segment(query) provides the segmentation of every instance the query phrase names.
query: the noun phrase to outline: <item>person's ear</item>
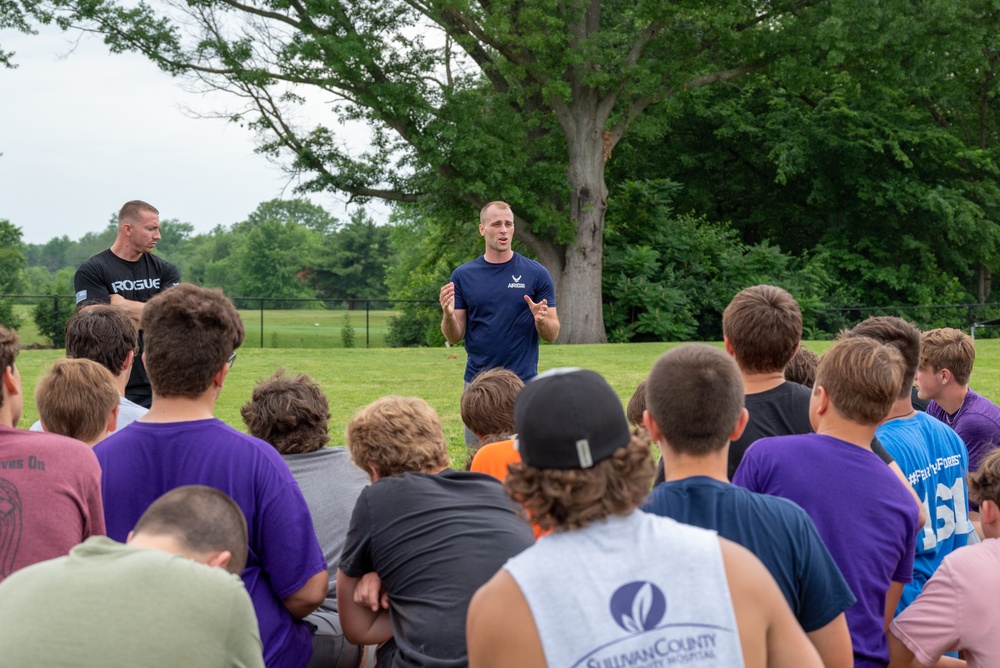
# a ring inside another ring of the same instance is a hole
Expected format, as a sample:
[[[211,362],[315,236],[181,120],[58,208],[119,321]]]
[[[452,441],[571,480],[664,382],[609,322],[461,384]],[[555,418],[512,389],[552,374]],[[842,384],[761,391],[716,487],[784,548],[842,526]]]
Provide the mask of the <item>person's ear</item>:
[[[732,432],[729,437],[730,442],[738,440],[742,435],[749,421],[749,411],[744,407],[741,411],[739,418]]]
[[[734,350],[728,336],[724,335],[724,345],[726,353],[731,357],[735,357]]]
[[[127,544],[131,543],[135,534],[134,530],[128,532],[125,542],[125,544]]]
[[[204,562],[208,566],[226,569],[232,558],[232,553],[227,550],[220,551],[211,553]]]
[[[120,372],[129,372],[134,364],[135,358],[135,351],[132,350],[128,351]]]
[[[954,378],[954,376],[950,369],[944,368],[940,370],[941,374],[941,381],[943,385],[950,383]]]
[[[814,399],[816,403],[816,413],[819,415],[823,415],[828,411],[830,404],[830,396],[824,386],[816,385],[813,391]]]
[[[222,388],[224,384],[225,379],[231,369],[226,361],[213,378],[213,384],[215,387]]]
[[[120,406],[117,402],[109,415],[105,428],[108,433],[113,433],[117,428],[118,417]]]
[[[19,394],[21,391],[21,386],[14,374],[14,366],[11,364],[4,368],[2,375],[2,380],[3,390],[9,395],[13,396]]]
[[[368,468],[369,470],[369,478],[372,483],[376,482],[382,477],[376,468],[373,464],[369,464]]]
[[[657,443],[662,443],[665,441],[661,430],[653,418],[648,409],[643,411],[643,423],[651,439]]]

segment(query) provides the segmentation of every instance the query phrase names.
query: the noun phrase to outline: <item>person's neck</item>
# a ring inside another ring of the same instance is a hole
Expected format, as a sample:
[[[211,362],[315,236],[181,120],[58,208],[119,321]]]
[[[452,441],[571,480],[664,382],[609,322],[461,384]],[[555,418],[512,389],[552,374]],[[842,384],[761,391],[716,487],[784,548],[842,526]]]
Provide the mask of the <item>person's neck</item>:
[[[968,386],[953,385],[953,386],[943,388],[939,396],[934,399],[938,405],[948,414],[954,414],[961,408],[967,396],[969,390]]]
[[[744,372],[741,370],[745,394],[757,394],[772,389],[779,386],[785,382],[783,371],[755,373]]]
[[[138,419],[143,422],[161,423],[183,422],[210,419],[214,417],[214,408],[217,395],[206,393],[196,398],[174,396],[168,397],[159,396],[154,392],[150,409],[144,416]]]
[[[487,263],[498,264],[507,262],[513,258],[514,252],[511,248],[502,253],[500,253],[488,247],[487,247],[484,254],[484,258]]]
[[[850,443],[867,450],[871,450],[871,443],[875,435],[876,425],[863,425],[852,421],[839,415],[831,405],[829,410],[818,417],[815,433],[820,435],[829,436]]]
[[[142,253],[130,247],[126,238],[119,236],[112,245],[110,249],[113,254],[123,260],[133,262],[139,259],[142,255]]]
[[[0,425],[12,428],[16,428],[20,418],[19,414],[16,419],[9,407],[10,403],[10,398],[6,396],[3,396],[4,402],[2,406],[0,406]]]
[[[116,376],[116,383],[118,390],[119,396],[124,397],[125,395],[126,388],[130,375],[131,371],[131,367],[127,370],[125,370]]]
[[[673,482],[695,477],[705,477],[728,483],[728,444],[720,450],[716,451],[704,456],[695,456],[674,452],[666,443],[660,443],[664,466],[665,482]]]
[[[909,419],[915,416],[916,411],[913,407],[910,397],[908,395],[896,399],[882,423],[892,420],[899,419]]]

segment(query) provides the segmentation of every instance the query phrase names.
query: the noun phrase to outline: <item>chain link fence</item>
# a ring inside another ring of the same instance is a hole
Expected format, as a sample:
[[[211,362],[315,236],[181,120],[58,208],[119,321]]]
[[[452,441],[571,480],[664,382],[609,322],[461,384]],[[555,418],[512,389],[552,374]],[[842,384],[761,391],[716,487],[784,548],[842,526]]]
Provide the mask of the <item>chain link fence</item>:
[[[436,308],[437,300],[331,299],[236,297],[232,299],[242,316],[246,330],[245,346],[268,348],[369,348],[389,347],[391,341],[387,340],[393,319],[407,318],[414,310],[409,305]],[[848,328],[870,316],[892,315],[904,318],[924,330],[940,327],[954,327],[968,332],[975,338],[1000,338],[1000,303],[960,304],[921,306],[865,306],[806,310],[804,339],[832,339],[841,329]],[[75,300],[73,295],[1,295],[0,304],[6,304],[19,331],[22,344],[28,347],[62,347],[65,322],[75,309]]]

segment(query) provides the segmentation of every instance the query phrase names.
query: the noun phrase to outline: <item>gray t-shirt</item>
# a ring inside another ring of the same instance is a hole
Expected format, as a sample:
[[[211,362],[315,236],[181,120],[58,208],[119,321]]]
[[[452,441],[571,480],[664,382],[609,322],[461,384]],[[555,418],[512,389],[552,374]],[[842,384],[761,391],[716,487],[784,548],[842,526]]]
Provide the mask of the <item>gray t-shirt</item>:
[[[119,411],[117,420],[116,431],[119,431],[129,424],[137,420],[147,413],[148,409],[133,402],[121,395],[119,403]],[[43,431],[40,419],[34,423],[30,428],[31,431],[39,432]]]
[[[283,456],[299,486],[312,516],[314,529],[327,561],[330,580],[327,597],[320,608],[336,612],[336,575],[341,554],[356,501],[362,489],[370,483],[366,474],[353,464],[348,451],[345,447],[327,447],[313,452]]]

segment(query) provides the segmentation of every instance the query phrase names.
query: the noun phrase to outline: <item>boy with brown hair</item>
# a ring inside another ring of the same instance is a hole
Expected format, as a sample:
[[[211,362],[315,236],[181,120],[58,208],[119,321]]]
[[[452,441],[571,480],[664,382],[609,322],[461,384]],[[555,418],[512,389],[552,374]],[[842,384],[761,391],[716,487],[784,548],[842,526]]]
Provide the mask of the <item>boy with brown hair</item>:
[[[134,323],[124,310],[117,306],[102,304],[94,304],[83,307],[69,318],[66,325],[65,337],[67,358],[92,360],[107,369],[115,379],[119,400],[116,430],[120,430],[146,413],[148,409],[125,398],[125,391],[138,350],[138,331]],[[30,429],[34,431],[42,431],[41,422],[37,421]]]
[[[152,407],[143,418],[98,444],[94,450],[101,463],[109,537],[121,542],[146,508],[160,495],[180,485],[199,484],[213,487],[230,495],[245,513],[249,530],[249,559],[242,576],[254,602],[264,648],[264,659],[270,668],[301,668],[309,662],[313,650],[311,628],[300,621],[324,602],[329,582],[325,558],[316,538],[309,509],[287,465],[270,444],[237,431],[212,415],[244,335],[243,323],[233,303],[220,291],[182,284],[153,296],[142,309],[146,367],[153,391]]]
[[[479,373],[464,391],[461,400],[461,413],[463,422],[480,440],[480,446],[474,450],[470,448],[469,470],[488,474],[501,480],[506,478],[508,464],[521,460],[512,440],[516,430],[514,419],[514,407],[516,399],[524,384],[517,375],[507,369],[495,368]]]
[[[110,371],[93,361],[86,359],[62,359],[55,362],[49,372],[38,381],[35,391],[35,401],[43,430],[77,439],[92,447],[105,438],[116,429],[119,406],[119,395],[115,380]]]
[[[760,559],[775,579],[799,623],[817,649],[827,668],[853,666],[851,641],[844,613],[856,600],[808,515],[793,502],[765,494],[757,494],[729,483],[726,473],[728,445],[743,432],[748,416],[743,401],[741,375],[734,360],[716,347],[687,343],[663,354],[654,365],[647,382],[648,400],[644,419],[650,435],[659,445],[666,463],[667,480],[654,488],[642,510],[717,532],[723,537],[746,547]]]
[[[749,449],[733,482],[752,491],[791,499],[808,513],[858,601],[846,611],[856,665],[887,665],[889,655],[884,631],[896,608],[903,586],[913,578],[913,560],[919,513],[908,490],[871,450],[873,435],[899,394],[905,371],[904,359],[896,349],[864,336],[838,342],[821,358],[810,403],[810,419],[816,433],[763,438]]]
[[[984,457],[978,470],[969,476],[970,497],[979,504],[985,540],[981,544],[970,545],[947,556],[912,604],[895,618],[890,626],[889,643],[892,667],[956,665],[972,668],[990,668],[1000,665],[1000,615],[996,615],[996,603],[1000,594],[1000,474],[1000,451],[995,450]],[[962,651],[966,663],[942,657],[945,652]]]
[[[880,316],[865,319],[846,334],[851,337],[869,337],[895,348],[900,352],[905,362],[904,372],[896,399],[876,432],[876,436],[900,467],[917,495],[924,512],[924,521],[917,540],[913,579],[904,589],[896,613],[901,612],[917,595],[945,556],[954,550],[965,545],[974,529],[969,519],[968,492],[966,477],[968,473],[968,456],[966,447],[957,434],[943,423],[913,408],[910,395],[921,356],[921,335],[915,325],[897,317]]]
[[[358,497],[368,482],[367,476],[352,463],[350,454],[345,447],[325,447],[329,441],[328,422],[330,415],[327,397],[318,384],[305,374],[289,376],[280,368],[272,377],[262,380],[254,387],[250,401],[242,407],[241,414],[250,434],[271,444],[285,460],[304,496],[312,517],[313,526],[326,558],[329,582],[325,602],[304,620],[317,628],[313,636],[313,663],[331,666],[358,666],[363,648],[346,642],[339,618],[339,606],[336,596],[336,575],[351,515]]]
[[[346,440],[355,464],[369,474],[373,484],[363,490],[353,512],[337,576],[337,598],[340,603],[340,619],[347,639],[356,644],[378,645],[377,665],[457,666],[467,663],[465,628],[466,610],[474,592],[512,556],[534,543],[531,529],[518,514],[495,479],[484,474],[451,470],[442,427],[435,411],[421,398],[392,396],[380,398],[360,411],[347,425]],[[379,579],[385,596],[379,596]]]
[[[743,548],[710,532],[637,511],[647,492],[653,466],[647,441],[632,437],[617,395],[598,373],[579,369],[554,369],[529,382],[518,398],[516,413],[522,463],[513,465],[507,484],[509,495],[524,506],[530,518],[554,532],[511,560],[474,597],[467,619],[470,668],[537,666],[612,666],[625,659],[636,666],[677,664],[761,667],[767,665],[821,666],[820,659],[791,614],[774,581],[756,558]]]
[[[15,363],[18,351],[17,333],[0,326],[0,478],[0,581],[19,569],[41,561],[65,555],[70,548],[91,536],[105,534],[105,523],[101,489],[101,468],[91,449],[78,441],[60,435],[32,432],[16,428],[23,411],[23,391],[20,373]]]
[[[958,329],[941,328],[922,333],[920,361],[915,380],[920,399],[931,400],[927,408],[927,413],[943,422],[955,430],[967,446],[970,472],[977,470],[981,459],[1000,444],[1000,406],[970,389],[969,382],[976,356],[975,344],[972,338]]]

